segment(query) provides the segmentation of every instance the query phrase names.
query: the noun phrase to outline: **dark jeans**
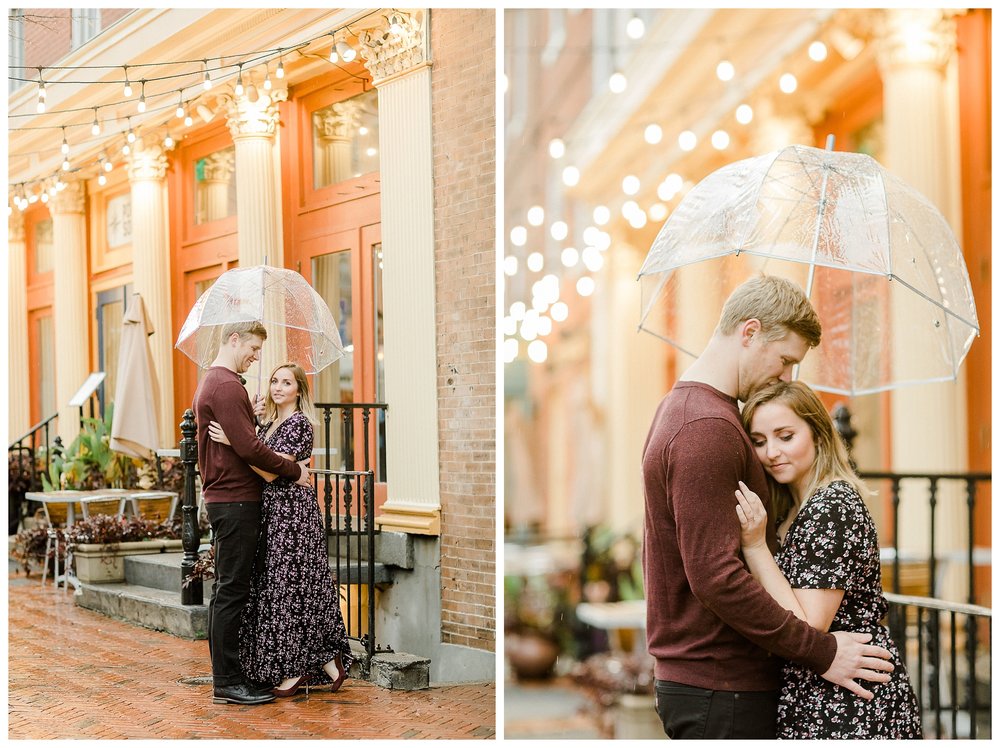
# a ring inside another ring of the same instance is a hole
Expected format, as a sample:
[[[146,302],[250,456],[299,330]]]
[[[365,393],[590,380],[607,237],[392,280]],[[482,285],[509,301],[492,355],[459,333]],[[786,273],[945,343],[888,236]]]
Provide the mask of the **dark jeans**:
[[[208,611],[208,637],[214,686],[236,685],[244,680],[239,660],[239,645],[238,638],[243,610],[248,600],[260,528],[261,506],[259,502],[230,502],[226,503],[207,503],[207,511],[213,532],[215,555],[215,581]]]
[[[716,691],[703,689],[668,681],[655,680],[656,710],[661,719],[667,737],[674,739],[776,739],[778,691],[748,692]]]

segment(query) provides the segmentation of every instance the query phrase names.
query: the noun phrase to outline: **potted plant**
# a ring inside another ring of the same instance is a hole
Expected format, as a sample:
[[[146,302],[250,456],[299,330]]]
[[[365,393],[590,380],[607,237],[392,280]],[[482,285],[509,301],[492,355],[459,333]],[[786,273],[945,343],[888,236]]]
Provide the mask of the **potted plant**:
[[[515,675],[520,679],[537,679],[551,677],[560,654],[571,655],[576,653],[575,620],[571,591],[574,586],[575,572],[570,571],[520,576],[509,575],[504,577],[505,601],[505,653]]]
[[[94,583],[124,582],[124,557],[132,555],[144,555],[177,551],[183,547],[180,538],[180,523],[176,521],[160,524],[140,518],[120,518],[108,515],[98,515],[79,521],[70,527],[65,535],[73,554],[76,576],[81,582]]]

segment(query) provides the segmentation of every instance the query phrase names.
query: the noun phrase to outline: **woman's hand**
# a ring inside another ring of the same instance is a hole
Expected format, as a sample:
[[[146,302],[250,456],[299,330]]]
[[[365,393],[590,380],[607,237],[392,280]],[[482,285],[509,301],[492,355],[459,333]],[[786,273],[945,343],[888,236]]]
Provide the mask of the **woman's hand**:
[[[265,399],[263,395],[258,394],[254,396],[252,403],[252,407],[254,414],[259,420],[263,417],[265,410]]]
[[[736,512],[740,521],[741,533],[741,544],[744,549],[760,546],[766,546],[765,534],[767,521],[767,513],[758,495],[749,489],[746,484],[740,481],[740,488],[735,491],[737,501]]]
[[[215,421],[210,421],[209,427],[208,429],[210,438],[214,441],[223,444],[230,445],[230,442],[220,424]]]

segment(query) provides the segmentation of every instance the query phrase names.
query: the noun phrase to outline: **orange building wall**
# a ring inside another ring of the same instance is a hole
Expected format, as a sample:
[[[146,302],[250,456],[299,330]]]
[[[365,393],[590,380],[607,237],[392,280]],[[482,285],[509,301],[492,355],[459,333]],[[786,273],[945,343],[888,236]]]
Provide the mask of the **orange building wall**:
[[[495,381],[496,377],[495,306],[495,58],[480,51],[494,48],[496,23],[493,9],[455,10],[433,16],[431,28],[434,63],[432,82],[435,262],[441,506],[441,591],[442,641],[489,651],[495,650]]]

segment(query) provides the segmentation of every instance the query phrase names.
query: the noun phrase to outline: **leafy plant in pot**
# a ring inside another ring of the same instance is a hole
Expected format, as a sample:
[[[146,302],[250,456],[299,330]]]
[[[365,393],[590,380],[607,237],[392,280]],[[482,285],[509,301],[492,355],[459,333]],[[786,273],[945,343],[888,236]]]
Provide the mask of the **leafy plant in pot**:
[[[521,679],[547,678],[551,675],[561,653],[573,654],[576,645],[573,630],[574,617],[569,591],[572,585],[571,574],[554,573],[546,575],[504,576],[505,604],[505,653],[515,675]]]
[[[124,580],[124,557],[130,555],[142,555],[180,549],[180,544],[177,523],[161,523],[137,517],[123,518],[106,515],[96,515],[76,522],[66,533],[68,542],[72,551],[78,578],[84,582],[108,582]]]

